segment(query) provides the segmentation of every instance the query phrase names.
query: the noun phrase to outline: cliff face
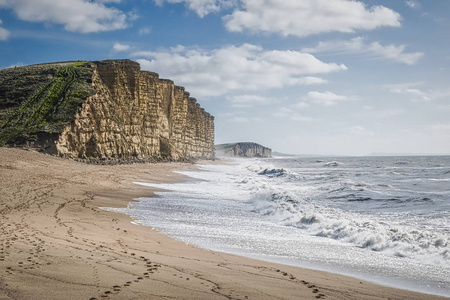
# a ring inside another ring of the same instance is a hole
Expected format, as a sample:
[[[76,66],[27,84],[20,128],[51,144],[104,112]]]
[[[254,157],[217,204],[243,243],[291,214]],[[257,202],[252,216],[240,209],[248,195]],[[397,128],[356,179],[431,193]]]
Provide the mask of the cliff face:
[[[112,60],[106,61],[80,63],[68,65],[75,74],[73,80],[61,79],[66,85],[60,88],[62,92],[52,100],[47,90],[53,86],[56,76],[62,67],[58,65],[46,68],[53,70],[46,75],[33,76],[39,82],[33,92],[22,92],[22,100],[13,101],[4,95],[12,89],[0,90],[0,103],[9,103],[0,108],[0,142],[12,145],[37,145],[46,151],[66,157],[94,160],[151,160],[155,158],[179,160],[197,158],[214,159],[214,118],[209,114],[181,87],[175,86],[172,81],[160,79],[157,73],[141,71],[139,64],[128,60]],[[34,72],[41,74],[43,70]],[[42,109],[47,105],[50,109]]]
[[[217,154],[221,156],[232,157],[259,157],[266,158],[271,157],[272,153],[271,149],[255,143],[244,142],[246,143],[241,143],[223,144],[215,146]]]

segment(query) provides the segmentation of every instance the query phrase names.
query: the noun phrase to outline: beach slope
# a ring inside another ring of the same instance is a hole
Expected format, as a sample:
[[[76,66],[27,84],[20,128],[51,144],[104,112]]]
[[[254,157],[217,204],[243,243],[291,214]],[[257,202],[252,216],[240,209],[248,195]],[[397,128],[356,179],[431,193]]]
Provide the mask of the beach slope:
[[[177,163],[118,165],[111,166],[91,165],[17,149],[0,148],[0,300],[15,299],[261,299],[445,299],[441,297],[394,289],[339,275],[264,262],[206,250],[173,240],[151,228],[133,224],[128,216],[103,210],[98,207],[125,207],[134,198],[152,195],[153,188],[135,185],[133,181],[158,183],[183,180],[182,176],[171,171],[195,168],[194,165]]]

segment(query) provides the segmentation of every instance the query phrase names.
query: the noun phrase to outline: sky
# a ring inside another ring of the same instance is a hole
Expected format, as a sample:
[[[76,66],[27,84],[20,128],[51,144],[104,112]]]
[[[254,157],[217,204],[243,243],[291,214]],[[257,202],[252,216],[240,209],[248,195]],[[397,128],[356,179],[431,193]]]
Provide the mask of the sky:
[[[256,142],[283,153],[333,155],[367,155],[375,153],[450,154],[450,0],[161,0],[0,0],[0,68],[4,68],[48,62],[74,60],[130,59],[140,63],[141,69],[155,72],[183,87],[209,112],[215,116],[215,144],[241,141]]]

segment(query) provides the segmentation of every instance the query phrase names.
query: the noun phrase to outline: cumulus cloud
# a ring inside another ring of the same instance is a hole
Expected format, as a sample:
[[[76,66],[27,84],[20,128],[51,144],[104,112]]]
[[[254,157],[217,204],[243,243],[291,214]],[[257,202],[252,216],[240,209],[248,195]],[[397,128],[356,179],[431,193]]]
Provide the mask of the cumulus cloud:
[[[198,97],[219,96],[234,91],[264,90],[292,86],[326,82],[319,78],[307,76],[315,74],[324,74],[348,69],[344,64],[326,63],[309,54],[296,51],[265,50],[261,47],[249,44],[244,44],[240,46],[226,46],[222,48],[213,50],[195,49],[188,49],[182,46],[159,52],[137,52],[131,55],[138,57],[137,61],[141,64],[142,69],[158,72],[162,77],[171,78],[178,84],[185,86],[192,94]]]
[[[131,47],[128,45],[117,43],[115,43],[113,47],[113,50],[116,52],[121,52],[129,50]]]
[[[344,40],[320,42],[315,48],[305,48],[301,50],[310,53],[335,53],[339,54],[358,53],[368,55],[375,58],[382,59],[387,59],[402,63],[409,65],[413,65],[417,63],[420,58],[425,54],[421,52],[407,53],[405,51],[406,45],[389,45],[383,46],[378,42],[366,43],[362,37],[358,37],[345,41]]]
[[[217,12],[225,8],[229,8],[237,4],[237,0],[155,0],[156,5],[161,5],[165,2],[170,3],[185,3],[189,9],[195,11],[201,18],[208,14]]]
[[[315,34],[330,32],[341,32],[350,33],[360,30],[371,30],[379,27],[386,26],[397,27],[401,26],[401,16],[396,12],[383,6],[366,7],[366,5],[360,1],[336,0],[242,0],[242,9],[237,9],[231,14],[224,17],[225,25],[228,30],[234,32],[241,32],[245,30],[256,33],[275,33],[284,36],[292,36],[303,37]]]
[[[10,34],[11,33],[7,30],[1,27],[0,28],[0,41],[4,41],[7,40]],[[2,20],[0,20],[0,25],[2,25]]]
[[[327,91],[325,92],[311,91],[302,99],[308,101],[325,106],[331,106],[336,105],[338,102],[348,100],[350,99],[346,96],[340,95]]]
[[[11,9],[17,16],[21,20],[33,22],[43,22],[63,25],[66,30],[74,32],[89,33],[122,29],[127,27],[127,18],[126,14],[116,8],[108,7],[103,3],[108,2],[118,2],[113,0],[105,1],[98,1],[94,2],[87,0],[0,0],[0,8]]]
[[[195,11],[200,17],[226,9],[235,8],[232,13],[223,17],[227,30],[234,32],[241,32],[245,30],[255,33],[274,33],[286,36],[304,37],[310,35],[327,32],[343,32],[350,33],[360,30],[370,30],[384,26],[401,27],[401,16],[396,12],[384,6],[377,6],[367,7],[362,1],[348,0],[229,0],[154,0],[157,5],[165,3],[184,3],[191,10]]]

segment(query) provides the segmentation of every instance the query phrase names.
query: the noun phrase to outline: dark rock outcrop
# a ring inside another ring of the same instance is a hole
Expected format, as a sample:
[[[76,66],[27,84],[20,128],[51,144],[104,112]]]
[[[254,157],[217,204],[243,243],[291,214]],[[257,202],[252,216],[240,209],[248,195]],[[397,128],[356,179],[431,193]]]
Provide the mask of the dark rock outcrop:
[[[271,157],[272,151],[271,149],[263,146],[256,143],[246,142],[242,142],[238,143],[222,144],[215,146],[217,155],[219,156],[232,157],[259,157],[266,158]]]
[[[215,157],[214,144],[214,118],[203,109],[182,87],[176,86],[169,80],[160,79],[157,73],[141,71],[138,63],[128,60],[109,60],[90,62],[70,62],[46,64],[0,70],[0,145],[38,147],[43,151],[65,157],[97,161],[151,161],[156,159],[179,160],[202,158],[211,159]]]

